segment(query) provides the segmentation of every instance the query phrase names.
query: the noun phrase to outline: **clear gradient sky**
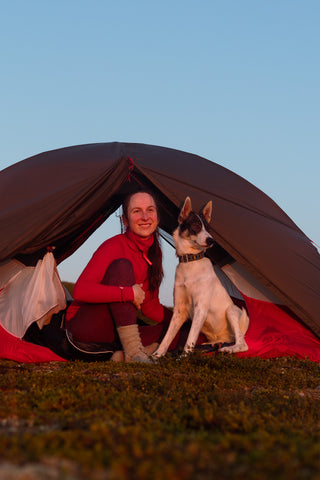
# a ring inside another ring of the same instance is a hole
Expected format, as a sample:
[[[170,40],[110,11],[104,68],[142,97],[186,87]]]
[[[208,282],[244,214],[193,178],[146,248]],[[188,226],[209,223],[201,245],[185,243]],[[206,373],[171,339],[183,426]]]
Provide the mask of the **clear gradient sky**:
[[[156,0],[0,0],[0,139],[0,169],[43,151],[79,144],[116,141],[137,142],[176,148],[202,156],[226,167],[250,181],[272,198],[316,244],[320,246],[319,196],[320,162],[320,0]],[[58,267],[62,280],[75,281],[97,246],[107,237],[119,232],[119,219],[110,219],[80,250]],[[161,292],[162,302],[171,304],[175,260],[174,253],[164,248],[166,277]]]

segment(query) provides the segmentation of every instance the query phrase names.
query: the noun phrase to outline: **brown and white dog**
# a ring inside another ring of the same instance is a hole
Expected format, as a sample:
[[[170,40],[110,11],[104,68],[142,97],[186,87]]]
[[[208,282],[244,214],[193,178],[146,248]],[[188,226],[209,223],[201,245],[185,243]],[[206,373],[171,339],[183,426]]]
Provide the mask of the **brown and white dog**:
[[[191,318],[192,322],[190,330],[184,349],[185,354],[191,352],[196,344],[200,332],[204,333],[210,344],[235,343],[218,349],[219,351],[231,353],[246,351],[248,347],[244,338],[249,325],[249,319],[245,309],[241,309],[235,305],[216,274],[209,258],[205,257],[205,251],[213,245],[214,241],[207,229],[211,219],[212,207],[212,201],[208,202],[199,215],[192,211],[191,199],[187,197],[181,210],[178,220],[179,225],[173,233],[177,256],[180,258],[176,270],[174,288],[174,312],[167,332],[163,340],[153,356],[156,358],[165,355],[173,339],[187,318]]]

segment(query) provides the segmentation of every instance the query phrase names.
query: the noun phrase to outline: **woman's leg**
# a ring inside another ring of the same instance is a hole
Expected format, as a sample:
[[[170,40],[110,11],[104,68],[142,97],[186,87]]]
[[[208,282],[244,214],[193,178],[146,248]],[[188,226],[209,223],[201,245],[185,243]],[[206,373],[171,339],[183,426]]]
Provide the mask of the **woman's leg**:
[[[122,286],[132,286],[136,283],[132,264],[129,260],[122,258],[113,261],[109,266],[105,273],[104,277],[101,283],[105,285]],[[137,323],[137,310],[133,303],[129,302],[113,302],[108,304],[108,308],[111,314],[113,320],[116,327],[132,325]]]
[[[112,317],[124,351],[125,361],[132,361],[147,363],[151,361],[143,348],[137,323],[137,310],[132,302],[113,302],[108,304],[108,307]],[[136,283],[134,275],[133,267],[130,261],[126,259],[119,259],[112,262],[108,268],[103,279],[102,283],[107,285],[132,286]]]
[[[114,324],[109,310],[105,304],[92,304],[73,301],[67,309],[65,327],[71,333],[74,340],[87,343],[112,343],[118,340],[115,334]]]

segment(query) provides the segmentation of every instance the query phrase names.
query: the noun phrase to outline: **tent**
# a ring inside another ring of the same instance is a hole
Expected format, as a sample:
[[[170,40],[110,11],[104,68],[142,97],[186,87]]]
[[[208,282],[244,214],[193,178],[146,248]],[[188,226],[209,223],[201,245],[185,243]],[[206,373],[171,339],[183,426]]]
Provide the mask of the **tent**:
[[[216,243],[207,253],[223,276],[231,280],[239,297],[246,303],[250,317],[250,325],[246,338],[250,350],[241,356],[259,355],[263,357],[290,355],[320,361],[320,257],[317,250],[306,236],[274,201],[249,182],[227,169],[202,157],[181,151],[153,145],[114,142],[73,146],[41,153],[13,165],[0,172],[0,190],[1,194],[0,217],[1,232],[0,245],[0,262],[14,258],[26,265],[35,265],[48,249],[54,247],[54,255],[58,265],[80,247],[86,240],[120,205],[124,195],[139,186],[150,188],[157,194],[160,206],[160,226],[163,236],[170,241],[181,205],[187,195],[191,197],[194,209],[199,209],[209,200],[213,200],[213,219],[210,227]],[[23,355],[14,357],[7,332],[0,332],[0,357],[24,360]],[[15,342],[21,342],[19,349],[27,347],[22,340],[15,338]],[[32,352],[26,359],[32,362]]]

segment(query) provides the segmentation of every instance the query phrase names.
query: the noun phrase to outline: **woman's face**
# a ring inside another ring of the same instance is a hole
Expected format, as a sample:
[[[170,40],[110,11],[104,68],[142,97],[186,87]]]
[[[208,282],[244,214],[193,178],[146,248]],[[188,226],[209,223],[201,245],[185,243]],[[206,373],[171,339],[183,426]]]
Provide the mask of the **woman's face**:
[[[141,237],[147,238],[153,234],[157,227],[159,222],[156,205],[152,196],[147,193],[139,192],[131,196],[128,206],[128,211],[127,218],[124,214],[123,219],[124,225],[129,228],[132,232]]]

